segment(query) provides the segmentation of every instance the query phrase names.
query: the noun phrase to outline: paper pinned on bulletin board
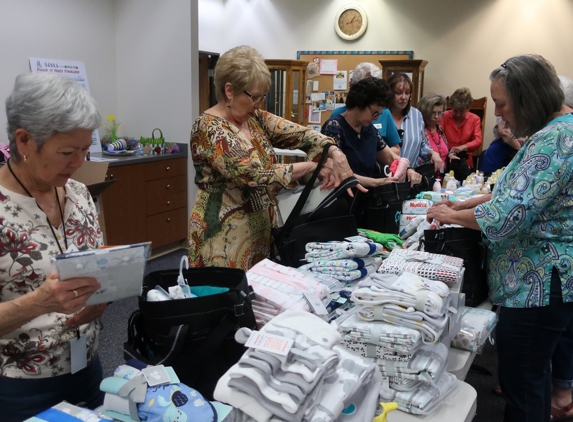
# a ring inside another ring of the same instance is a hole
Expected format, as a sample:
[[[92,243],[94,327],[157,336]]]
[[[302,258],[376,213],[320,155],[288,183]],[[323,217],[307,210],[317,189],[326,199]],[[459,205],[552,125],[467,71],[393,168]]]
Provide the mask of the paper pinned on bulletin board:
[[[348,90],[348,84],[347,71],[345,70],[339,70],[333,76],[333,89],[336,90],[341,90],[345,91]]]
[[[335,74],[337,71],[338,64],[338,60],[336,59],[323,59],[321,60],[320,61],[320,73],[323,74]]]
[[[84,62],[52,59],[29,58],[30,69],[32,73],[58,73],[75,81],[89,92],[90,91],[85,64]],[[90,153],[100,153],[102,152],[99,134],[97,128],[92,134],[92,143],[90,147]]]

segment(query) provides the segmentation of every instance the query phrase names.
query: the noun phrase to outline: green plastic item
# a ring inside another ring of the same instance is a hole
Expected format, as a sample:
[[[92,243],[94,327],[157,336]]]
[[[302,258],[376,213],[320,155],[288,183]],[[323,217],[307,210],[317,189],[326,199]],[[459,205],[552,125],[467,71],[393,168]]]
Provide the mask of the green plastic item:
[[[398,236],[394,234],[382,233],[373,230],[358,228],[359,233],[364,235],[375,242],[383,245],[388,249],[393,250],[396,246],[401,247],[403,244],[403,240]]]

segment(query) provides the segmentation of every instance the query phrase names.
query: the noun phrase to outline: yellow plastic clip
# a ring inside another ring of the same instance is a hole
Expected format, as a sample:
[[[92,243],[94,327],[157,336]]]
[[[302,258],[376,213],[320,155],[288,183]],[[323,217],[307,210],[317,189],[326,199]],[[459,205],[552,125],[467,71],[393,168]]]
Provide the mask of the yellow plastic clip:
[[[380,403],[380,404],[382,408],[382,413],[374,419],[374,422],[386,422],[387,420],[387,414],[392,411],[397,409],[399,405],[395,402],[389,402],[387,403]]]

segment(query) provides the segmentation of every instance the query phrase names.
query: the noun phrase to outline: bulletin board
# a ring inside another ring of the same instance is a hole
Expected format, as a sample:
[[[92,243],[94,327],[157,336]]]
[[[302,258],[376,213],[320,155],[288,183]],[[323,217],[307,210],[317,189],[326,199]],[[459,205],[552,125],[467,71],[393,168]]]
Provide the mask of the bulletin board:
[[[313,62],[316,57],[319,60],[337,60],[337,71],[346,71],[347,75],[360,63],[365,62],[370,62],[379,66],[379,60],[390,60],[413,59],[414,51],[297,51],[297,59],[309,62]],[[344,100],[346,91],[340,90],[334,90],[334,74],[321,74],[314,78],[308,78],[309,84],[318,80],[318,91],[312,91],[313,93],[328,92],[334,92],[335,101]],[[327,110],[320,112],[320,123],[308,121],[310,125],[322,126],[330,117],[332,110]],[[311,104],[306,105],[311,106]]]

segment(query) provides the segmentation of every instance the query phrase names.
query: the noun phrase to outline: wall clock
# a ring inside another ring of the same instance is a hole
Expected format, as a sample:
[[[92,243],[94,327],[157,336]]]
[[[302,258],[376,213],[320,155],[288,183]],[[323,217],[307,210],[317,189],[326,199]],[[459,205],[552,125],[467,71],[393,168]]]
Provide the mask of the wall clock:
[[[366,30],[368,22],[365,10],[360,6],[353,4],[349,4],[342,7],[337,13],[335,19],[335,29],[337,34],[342,38],[346,40],[355,40],[362,36]]]

